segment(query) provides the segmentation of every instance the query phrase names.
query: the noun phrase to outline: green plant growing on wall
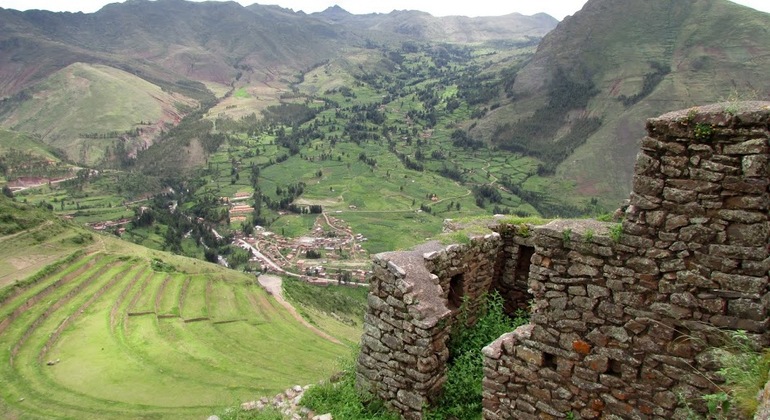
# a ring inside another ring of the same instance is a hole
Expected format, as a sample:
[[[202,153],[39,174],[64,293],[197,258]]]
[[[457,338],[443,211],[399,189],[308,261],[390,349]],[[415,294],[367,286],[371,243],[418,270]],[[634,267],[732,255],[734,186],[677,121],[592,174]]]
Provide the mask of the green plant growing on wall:
[[[622,235],[623,230],[622,228],[622,224],[619,223],[609,228],[609,235],[611,239],[615,242],[619,242]]]
[[[725,392],[734,405],[749,418],[753,417],[758,405],[756,396],[759,390],[763,388],[768,381],[768,374],[770,370],[770,348],[763,351],[756,351],[753,347],[750,339],[745,331],[735,331],[731,333],[729,345],[718,350],[718,359],[722,367],[718,372],[725,380]],[[711,397],[707,399],[707,405],[713,400],[715,405],[725,398]]]
[[[308,389],[302,397],[301,404],[317,412],[332,413],[335,419],[348,420],[396,420],[400,418],[397,414],[388,411],[382,401],[375,398],[371,395],[356,389],[355,380],[355,359],[359,349],[355,349],[350,358],[342,359],[340,363],[340,371],[339,380],[335,382],[325,381]]]
[[[711,138],[713,134],[713,129],[711,125],[703,123],[697,123],[694,129],[694,138],[701,140],[707,140]]]
[[[568,228],[562,232],[562,236],[563,242],[566,246],[567,245],[570,243],[571,239],[572,230]]]
[[[686,120],[688,123],[693,121],[697,114],[697,109],[693,108],[692,108],[688,111],[687,115]]]
[[[482,404],[482,386],[484,357],[480,350],[503,334],[511,331],[527,322],[525,313],[520,313],[513,319],[504,313],[504,300],[496,291],[481,298],[483,303],[482,313],[472,326],[467,325],[470,316],[467,299],[464,300],[449,342],[450,354],[449,366],[442,396],[434,408],[427,411],[424,418],[431,420],[440,420],[453,418],[462,419],[474,419],[481,418]]]
[[[694,410],[691,404],[683,395],[679,395],[680,402],[684,407],[690,420],[729,420],[735,418],[739,410],[743,418],[753,418],[759,404],[757,395],[769,380],[770,364],[770,348],[763,349],[758,351],[746,332],[741,330],[727,332],[717,331],[725,336],[725,345],[714,349],[715,360],[722,366],[717,373],[724,379],[724,385],[715,385],[719,391],[701,397],[706,404],[707,414],[703,416]]]
[[[591,229],[587,229],[584,235],[584,239],[588,242],[589,242],[593,241],[594,235],[594,231]]]

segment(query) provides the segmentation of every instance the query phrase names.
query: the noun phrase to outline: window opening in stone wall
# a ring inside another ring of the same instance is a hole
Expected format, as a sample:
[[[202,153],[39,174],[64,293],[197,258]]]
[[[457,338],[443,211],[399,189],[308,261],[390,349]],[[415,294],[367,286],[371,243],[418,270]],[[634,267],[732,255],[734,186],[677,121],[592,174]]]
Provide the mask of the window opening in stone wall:
[[[549,368],[556,369],[557,367],[556,359],[555,355],[548,353],[543,353],[543,366]]]
[[[622,376],[622,364],[619,360],[610,359],[609,362],[607,374],[619,377]]]
[[[519,252],[515,274],[516,280],[520,280],[527,281],[530,269],[531,263],[531,259],[535,252],[535,248],[527,246],[519,246]]]
[[[459,309],[462,303],[464,295],[464,273],[460,273],[455,275],[451,278],[448,296],[449,310],[455,310]]]
[[[527,312],[532,296],[528,291],[528,280],[532,257],[535,253],[535,247],[520,245],[515,248],[517,248],[517,252],[510,256],[515,262],[513,269],[513,284],[505,284],[502,288],[498,288],[504,300],[504,310],[508,316],[515,317],[523,310]]]

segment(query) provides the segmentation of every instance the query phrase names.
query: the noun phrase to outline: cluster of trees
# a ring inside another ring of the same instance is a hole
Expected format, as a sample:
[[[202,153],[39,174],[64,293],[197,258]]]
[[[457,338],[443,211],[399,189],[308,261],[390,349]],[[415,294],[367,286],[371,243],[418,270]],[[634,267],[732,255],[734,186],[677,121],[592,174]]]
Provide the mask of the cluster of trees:
[[[477,150],[485,146],[484,142],[479,140],[474,139],[465,131],[458,129],[452,132],[451,137],[454,146],[459,148]]]
[[[456,166],[452,166],[450,167],[445,165],[439,170],[439,174],[447,178],[460,182],[465,182],[465,176],[462,170]]]
[[[489,184],[481,184],[483,185],[478,185],[473,188],[473,192],[477,206],[485,208],[487,201],[493,203],[500,203],[502,200],[502,196],[499,190],[495,185]]]
[[[6,179],[11,180],[23,177],[36,177],[53,178],[67,176],[70,172],[69,166],[61,162],[52,162],[45,158],[25,151],[11,148],[0,156],[0,172]]]
[[[262,113],[266,121],[270,123],[287,125],[288,126],[300,125],[313,119],[319,111],[318,109],[312,108],[304,104],[290,103],[284,103],[280,105],[272,105],[263,110]]]
[[[294,200],[302,194],[306,185],[302,182],[291,184],[286,187],[276,186],[276,193],[277,199],[273,199],[268,196],[263,196],[262,200],[268,208],[275,211],[282,210],[292,211],[293,212],[302,214],[304,207],[300,207],[292,204]]]

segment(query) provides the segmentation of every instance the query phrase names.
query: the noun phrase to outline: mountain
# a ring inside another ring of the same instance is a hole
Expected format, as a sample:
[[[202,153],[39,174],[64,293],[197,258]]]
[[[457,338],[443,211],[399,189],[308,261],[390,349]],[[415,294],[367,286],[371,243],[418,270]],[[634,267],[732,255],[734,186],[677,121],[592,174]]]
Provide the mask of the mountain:
[[[527,40],[538,39],[557,23],[547,15],[529,17],[516,14],[497,18],[436,18],[424,13],[407,11],[357,17],[337,8],[312,16],[275,6],[252,5],[245,8],[233,2],[193,2],[181,0],[133,0],[109,5],[92,14],[0,9],[0,122],[5,127],[37,134],[44,142],[65,152],[68,159],[91,165],[114,164],[155,142],[166,124],[176,125],[188,113],[199,108],[208,109],[218,103],[211,111],[213,115],[225,114],[240,117],[263,109],[268,103],[277,103],[299,72],[344,55],[356,54],[370,40],[382,43],[410,40],[429,40],[475,42],[494,39]],[[234,104],[229,95],[240,89],[253,100]]]
[[[670,111],[700,104],[728,100],[766,98],[770,93],[770,83],[765,74],[770,61],[770,15],[723,0],[650,0],[642,2],[621,2],[610,0],[589,0],[581,11],[563,21],[541,41],[534,58],[516,74],[510,101],[478,124],[477,133],[483,133],[503,148],[525,150],[550,157],[558,176],[576,181],[576,193],[583,196],[606,197],[615,201],[627,197],[638,141],[643,136],[645,119]]]
[[[354,15],[336,5],[321,12],[312,15],[328,23],[376,32],[400,35],[412,40],[437,42],[476,43],[496,40],[519,41],[542,37],[556,26],[558,20],[546,14],[527,16],[516,13],[497,17],[482,17],[472,18],[460,16],[436,17],[424,12],[408,10],[399,11],[395,10],[387,14],[378,14]]]
[[[346,32],[318,22],[308,22],[299,15],[285,13],[273,7],[255,5],[245,8],[233,2],[192,2],[181,0],[134,0],[129,2],[110,4],[93,14],[55,13],[35,10],[23,12],[0,9],[0,46],[0,69],[0,95],[13,94],[26,85],[74,62],[96,62],[128,70],[146,77],[156,77],[171,83],[183,79],[230,84],[240,71],[249,68],[264,69],[272,67],[295,70],[327,58],[336,52],[340,43],[347,43]]]
[[[233,2],[191,2],[180,0],[133,0],[125,3],[111,4],[92,14],[55,13],[36,10],[24,12],[0,9],[0,99],[0,116],[3,126],[38,134],[46,143],[66,151],[70,159],[89,164],[102,163],[119,149],[130,155],[153,142],[164,124],[177,124],[182,117],[205,102],[213,105],[214,97],[210,89],[224,95],[242,77],[246,82],[271,84],[274,90],[284,89],[299,70],[339,54],[342,48],[359,42],[357,37],[346,30],[279,8],[255,5],[245,8]],[[142,135],[123,142],[115,142],[115,133],[122,133],[142,128]],[[103,141],[106,132],[111,141]]]
[[[71,160],[89,164],[108,163],[114,154],[135,155],[137,150],[146,148],[166,125],[179,123],[186,109],[199,106],[197,102],[185,96],[168,91],[128,72],[100,64],[73,63],[53,74],[26,91],[29,98],[6,112],[4,120],[6,125],[15,130],[37,134],[44,143],[57,149]]]

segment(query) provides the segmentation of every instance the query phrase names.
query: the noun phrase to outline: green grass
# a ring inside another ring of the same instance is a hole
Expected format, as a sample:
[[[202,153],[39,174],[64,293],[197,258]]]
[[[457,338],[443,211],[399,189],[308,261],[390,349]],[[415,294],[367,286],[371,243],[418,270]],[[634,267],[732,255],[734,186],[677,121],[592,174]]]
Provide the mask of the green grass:
[[[4,384],[0,391],[0,413],[5,417],[43,418],[58,417],[100,418],[202,418],[232,403],[274,394],[294,384],[314,383],[334,372],[334,359],[349,352],[349,347],[327,341],[300,324],[255,283],[252,277],[209,264],[142,248],[101,235],[88,247],[90,253],[74,257],[70,263],[50,269],[36,282],[13,292],[0,306],[0,358],[13,361],[0,366]],[[173,270],[155,271],[154,259]],[[327,318],[324,325],[348,325]],[[354,343],[349,331],[341,338]],[[45,363],[59,360],[50,367]]]
[[[234,98],[246,99],[250,98],[250,96],[246,89],[242,87],[242,88],[237,89],[233,94]]]
[[[302,405],[306,406],[318,413],[332,413],[335,419],[344,420],[396,420],[401,417],[387,411],[381,402],[362,395],[357,390],[355,384],[355,356],[351,355],[346,359],[340,359],[340,369],[342,376],[339,381],[333,383],[328,381],[312,387],[305,392],[301,401]]]
[[[359,340],[365,311],[367,306],[368,287],[336,285],[321,286],[313,285],[291,278],[285,278],[283,282],[283,290],[286,297],[300,312],[307,321],[330,333],[334,336],[342,337],[348,341],[351,345],[355,345]]]
[[[717,413],[719,408],[724,408],[725,413],[729,411],[729,405],[733,405],[748,418],[753,417],[759,405],[757,395],[765,386],[768,381],[770,373],[770,349],[757,350],[745,331],[736,331],[731,334],[728,340],[728,345],[718,349],[717,357],[721,366],[719,373],[725,380],[722,394],[704,396],[710,413]]]
[[[482,409],[482,381],[484,377],[484,357],[480,350],[504,334],[514,330],[528,321],[528,317],[523,313],[514,318],[507,316],[504,312],[502,297],[497,292],[485,296],[481,301],[482,310],[474,324],[468,325],[468,312],[467,301],[462,304],[457,324],[452,331],[449,344],[450,358],[447,374],[447,381],[444,385],[442,394],[438,402],[426,414],[426,419],[439,420],[455,418],[462,419],[481,419]]]
[[[159,87],[129,73],[105,66],[76,63],[58,71],[36,86],[35,98],[21,103],[13,112],[16,130],[40,134],[47,144],[63,149],[71,160],[92,164],[104,160],[107,146],[114,149],[116,142],[113,138],[104,139],[84,138],[80,134],[118,132],[125,132],[140,126],[140,121],[155,122],[163,118],[164,107],[171,110],[176,99]]]

